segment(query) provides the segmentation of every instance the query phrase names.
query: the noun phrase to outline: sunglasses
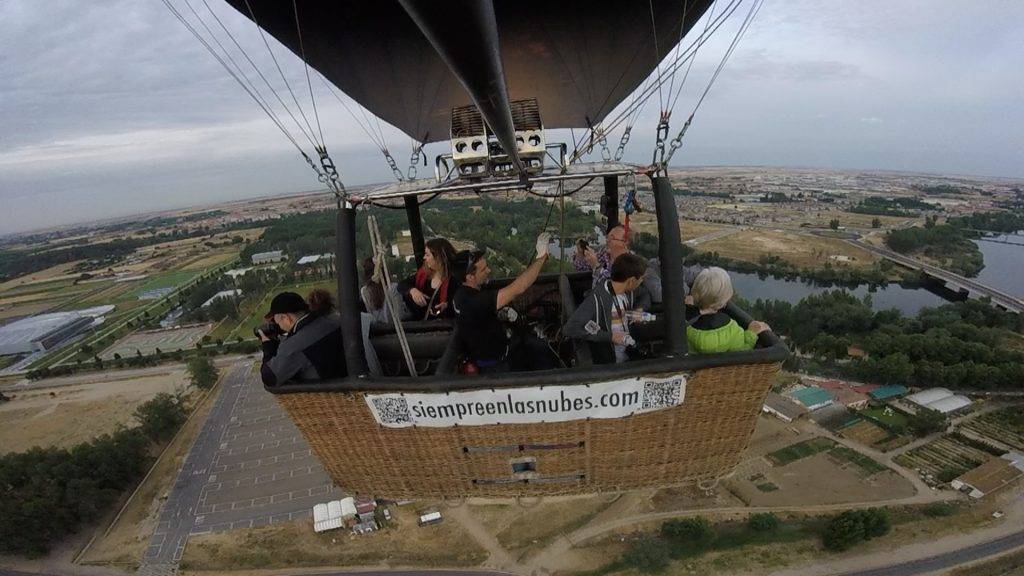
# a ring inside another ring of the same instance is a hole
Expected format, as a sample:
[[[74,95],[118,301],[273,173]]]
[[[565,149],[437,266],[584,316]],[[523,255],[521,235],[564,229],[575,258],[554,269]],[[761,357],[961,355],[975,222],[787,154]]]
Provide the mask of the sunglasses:
[[[476,263],[480,261],[487,252],[483,250],[477,250],[470,253],[469,257],[466,264],[465,274],[467,275],[475,272],[475,267]]]

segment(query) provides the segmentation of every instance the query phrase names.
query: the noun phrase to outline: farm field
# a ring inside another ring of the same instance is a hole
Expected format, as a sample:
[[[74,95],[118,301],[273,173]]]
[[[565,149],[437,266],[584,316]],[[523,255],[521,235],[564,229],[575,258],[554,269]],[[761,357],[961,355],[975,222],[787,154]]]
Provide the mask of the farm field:
[[[878,257],[867,251],[849,244],[842,240],[817,236],[782,230],[748,229],[720,238],[707,241],[697,246],[699,252],[715,252],[730,258],[756,263],[764,256],[776,256],[798,267],[820,267],[827,263],[837,266],[866,267],[872,266],[878,261]]]
[[[1024,451],[1024,408],[1018,407],[1010,407],[1004,409],[984,414],[977,417],[962,425],[966,429],[976,433],[996,440],[1018,450]]]
[[[191,280],[201,274],[202,270],[182,270],[165,272],[148,279],[142,284],[138,286],[130,293],[125,296],[131,298],[137,298],[143,293],[152,290],[175,287]]]
[[[908,416],[901,411],[884,406],[874,406],[860,410],[860,414],[870,417],[887,426],[891,429],[900,430],[906,429],[908,422]]]
[[[151,355],[158,349],[164,352],[170,352],[178,350],[188,350],[194,347],[211,328],[211,324],[203,324],[199,325],[185,326],[166,329],[134,332],[121,339],[98,355],[104,360],[112,359],[116,354],[124,358],[137,355]]]
[[[947,434],[932,442],[909,451],[896,457],[895,461],[902,466],[912,470],[917,470],[924,475],[930,475],[943,482],[947,482],[978,466],[990,457],[989,453],[969,443],[962,438],[954,434]]]
[[[189,538],[182,559],[182,571],[187,574],[200,570],[245,570],[329,566],[363,566],[374,565],[397,566],[476,566],[485,560],[487,555],[457,522],[450,520],[422,528],[416,525],[417,516],[411,505],[390,507],[394,522],[383,530],[356,537],[344,531],[331,531],[316,535],[311,528],[309,519],[255,528],[220,533],[196,535]]]
[[[907,436],[895,434],[873,422],[865,419],[857,419],[852,423],[838,430],[839,435],[867,446],[873,447],[884,452],[900,447],[910,442],[911,438]]]
[[[10,392],[5,393],[13,399],[0,405],[0,453],[21,452],[35,446],[45,447],[50,446],[69,447],[105,433],[113,432],[118,426],[130,426],[133,422],[133,413],[136,407],[161,392],[173,393],[187,385],[187,377],[183,368],[169,369],[165,373],[149,376],[115,379],[51,388]]]

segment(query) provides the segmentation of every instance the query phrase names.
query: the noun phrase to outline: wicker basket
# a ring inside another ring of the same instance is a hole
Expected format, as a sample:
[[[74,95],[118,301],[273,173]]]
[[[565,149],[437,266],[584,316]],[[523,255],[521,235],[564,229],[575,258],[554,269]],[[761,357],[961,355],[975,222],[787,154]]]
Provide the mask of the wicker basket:
[[[544,382],[544,375],[535,374],[528,386],[579,384],[608,380],[610,370],[648,377],[683,372],[688,377],[684,402],[674,407],[615,419],[594,419],[552,423],[502,424],[440,428],[387,428],[377,423],[366,402],[366,394],[402,391],[434,392],[524,385],[526,375],[508,375],[504,378],[448,378],[444,381],[409,381],[398,387],[367,381],[323,388],[275,389],[279,400],[338,486],[352,492],[387,498],[556,495],[611,491],[692,483],[721,477],[733,470],[749,440],[774,374],[780,369],[780,354],[789,353],[782,348],[644,363],[654,370],[642,373],[641,366],[596,367],[588,371],[563,371],[557,382]],[[532,462],[529,472],[514,472],[512,463]]]

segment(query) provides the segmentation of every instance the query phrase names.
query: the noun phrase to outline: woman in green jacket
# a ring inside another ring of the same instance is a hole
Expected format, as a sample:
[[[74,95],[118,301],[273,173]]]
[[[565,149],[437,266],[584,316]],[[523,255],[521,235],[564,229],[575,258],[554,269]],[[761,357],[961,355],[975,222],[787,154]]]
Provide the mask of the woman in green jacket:
[[[770,331],[770,327],[764,322],[752,321],[745,331],[736,321],[722,311],[734,294],[730,278],[724,269],[717,267],[710,267],[701,271],[694,280],[687,302],[689,312],[696,313],[697,317],[687,323],[687,340],[690,353],[704,353],[727,352],[754,349],[761,334]],[[688,313],[688,317],[692,318],[693,314]]]

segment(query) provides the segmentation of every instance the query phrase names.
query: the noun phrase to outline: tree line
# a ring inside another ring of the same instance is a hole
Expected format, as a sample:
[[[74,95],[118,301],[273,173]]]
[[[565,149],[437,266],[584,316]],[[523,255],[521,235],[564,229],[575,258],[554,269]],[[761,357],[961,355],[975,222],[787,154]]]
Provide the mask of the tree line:
[[[97,520],[141,479],[152,462],[154,453],[173,436],[187,418],[185,400],[181,394],[160,393],[137,408],[134,413],[135,427],[123,428],[69,448],[34,448],[24,453],[10,453],[0,457],[0,553],[37,557],[46,554],[54,544],[77,532],[81,526]]]
[[[1006,345],[1011,332],[1024,333],[1024,319],[1017,315],[995,309],[986,302],[971,300],[922,309],[915,317],[905,317],[896,309],[873,311],[870,296],[860,299],[845,291],[835,290],[806,297],[795,305],[780,300],[758,300],[745,304],[753,316],[764,319],[796,349],[813,356],[816,362],[803,367],[812,371],[825,370],[868,382],[989,390],[1018,388],[1024,377],[1024,354]],[[857,346],[867,353],[867,357],[849,359],[847,353],[850,346]]]

